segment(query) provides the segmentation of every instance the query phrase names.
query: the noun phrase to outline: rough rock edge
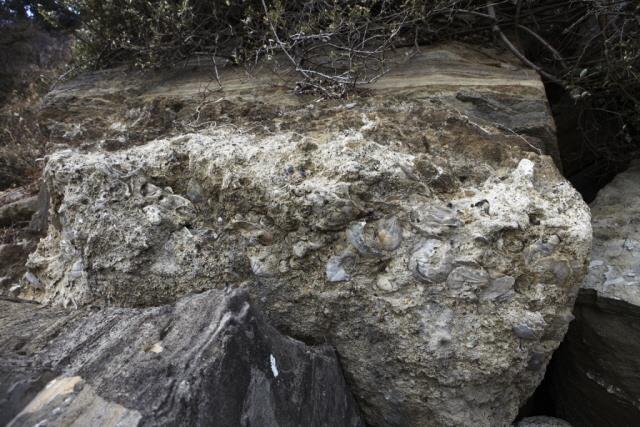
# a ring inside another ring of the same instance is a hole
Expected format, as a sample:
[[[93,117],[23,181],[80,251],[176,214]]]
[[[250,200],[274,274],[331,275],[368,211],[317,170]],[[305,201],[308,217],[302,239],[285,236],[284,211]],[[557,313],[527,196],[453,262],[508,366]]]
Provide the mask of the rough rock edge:
[[[74,421],[86,425],[125,422],[132,425],[212,425],[235,427],[240,425],[283,426],[337,426],[362,427],[358,409],[346,386],[334,350],[327,346],[309,347],[300,342],[281,335],[263,321],[250,304],[246,292],[212,290],[201,294],[186,296],[174,305],[143,309],[83,309],[73,312],[2,301],[0,384],[0,407],[3,418],[25,405],[34,392],[56,374],[65,374],[50,382],[12,422],[12,426],[41,425],[68,425]]]
[[[591,206],[594,239],[593,244],[593,254],[588,273],[578,296],[574,309],[575,319],[571,324],[565,339],[556,354],[548,372],[550,387],[557,413],[575,425],[626,426],[636,425],[640,419],[640,338],[640,251],[640,226],[637,220],[640,214],[640,161],[634,161],[628,170],[620,174],[609,184],[600,191]]]

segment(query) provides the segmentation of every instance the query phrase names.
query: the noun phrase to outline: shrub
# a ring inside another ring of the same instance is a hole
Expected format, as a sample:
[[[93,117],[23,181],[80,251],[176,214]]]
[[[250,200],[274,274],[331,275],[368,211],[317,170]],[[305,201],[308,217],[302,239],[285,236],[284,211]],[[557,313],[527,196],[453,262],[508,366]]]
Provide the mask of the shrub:
[[[619,160],[638,148],[632,143],[640,127],[640,3],[632,0],[273,0],[50,0],[48,11],[79,14],[82,25],[77,32],[80,60],[89,67],[97,68],[126,64],[142,67],[171,66],[193,56],[210,57],[213,71],[222,61],[249,66],[268,59],[275,67],[286,66],[295,70],[298,76],[295,86],[298,92],[314,91],[328,97],[341,97],[361,84],[373,80],[385,73],[387,53],[392,49],[445,40],[460,39],[505,46],[529,66],[537,70],[547,82],[569,94],[580,117],[578,125],[597,155]],[[615,136],[602,143],[600,136],[605,128]],[[12,3],[43,3],[11,0]]]

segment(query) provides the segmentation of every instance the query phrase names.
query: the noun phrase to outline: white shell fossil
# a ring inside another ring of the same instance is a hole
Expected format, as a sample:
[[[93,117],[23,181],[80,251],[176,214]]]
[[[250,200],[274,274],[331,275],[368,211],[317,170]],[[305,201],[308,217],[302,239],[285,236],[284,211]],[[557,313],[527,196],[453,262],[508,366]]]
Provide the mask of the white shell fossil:
[[[351,244],[361,255],[366,256],[382,256],[382,253],[371,246],[365,237],[365,222],[360,222],[351,225],[346,231],[346,236],[348,240]]]
[[[460,227],[462,223],[457,217],[457,212],[452,208],[437,206],[431,206],[424,212],[413,211],[411,214],[412,223],[411,224],[414,228],[423,233],[429,235],[440,235],[452,228]]]
[[[512,330],[513,332],[518,338],[526,340],[533,340],[537,339],[537,335],[534,329],[529,326],[524,324],[513,325]]]
[[[68,273],[69,280],[70,279],[77,279],[81,277],[84,271],[84,265],[83,261],[80,259],[76,261],[75,261],[71,269]]]
[[[140,188],[140,192],[143,197],[151,199],[156,199],[162,195],[162,189],[161,189],[155,185],[149,182],[145,182],[147,183],[142,184]]]
[[[512,276],[502,276],[492,280],[488,287],[484,291],[480,297],[484,300],[495,300],[499,299],[501,300],[505,299],[514,294],[514,290],[515,280]]]
[[[43,287],[42,283],[41,282],[36,275],[29,271],[28,271],[24,274],[23,278],[36,289],[42,289]]]

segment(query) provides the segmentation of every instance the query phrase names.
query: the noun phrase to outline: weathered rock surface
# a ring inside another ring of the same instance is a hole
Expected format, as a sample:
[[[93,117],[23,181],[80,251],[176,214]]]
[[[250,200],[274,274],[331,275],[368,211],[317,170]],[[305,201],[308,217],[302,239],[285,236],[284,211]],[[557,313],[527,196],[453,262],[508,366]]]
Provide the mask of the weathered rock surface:
[[[190,291],[231,286],[246,289],[280,331],[314,342],[328,342],[337,348],[349,382],[369,424],[377,426],[463,425],[484,426],[509,425],[543,376],[545,366],[566,331],[577,289],[582,281],[591,245],[590,214],[579,196],[559,174],[548,154],[549,133],[525,132],[527,121],[540,129],[553,130],[539,78],[501,59],[485,59],[474,69],[466,58],[478,58],[478,52],[434,50],[426,56],[443,64],[448,73],[424,73],[429,60],[380,80],[366,97],[318,104],[315,99],[286,97],[281,91],[263,91],[244,82],[225,84],[218,101],[202,106],[197,115],[212,108],[217,116],[265,113],[263,120],[218,126],[132,148],[98,152],[89,143],[81,150],[62,150],[49,157],[44,177],[50,200],[50,229],[29,261],[22,296],[69,307],[95,305],[150,306],[174,301]],[[73,87],[53,98],[50,105],[99,105],[97,92],[110,90],[108,82],[100,88],[85,88],[87,96],[74,95]],[[193,99],[198,80],[176,86],[171,98]],[[148,88],[128,88],[126,93],[160,96]],[[134,121],[119,124],[127,130]],[[487,100],[510,99],[508,104]]]
[[[554,124],[541,80],[535,72],[522,66],[516,58],[503,52],[454,43],[422,48],[419,52],[401,52],[400,58],[389,57],[390,73],[366,88],[367,96],[345,102],[339,101],[318,104],[315,97],[292,96],[288,84],[296,79],[281,69],[275,74],[267,67],[258,67],[249,74],[244,68],[228,67],[219,69],[221,87],[212,78],[210,57],[203,61],[191,60],[176,69],[156,72],[136,72],[119,69],[94,72],[60,84],[46,97],[40,110],[40,121],[48,130],[50,142],[63,146],[98,147],[107,151],[119,150],[163,136],[171,136],[214,125],[246,125],[271,132],[307,130],[325,132],[342,129],[345,121],[363,124],[360,108],[349,115],[347,111],[357,105],[368,105],[371,94],[380,97],[379,102],[369,112],[376,113],[380,122],[376,134],[379,139],[413,140],[418,149],[424,145],[424,132],[446,120],[471,122],[476,131],[486,126],[500,129],[500,137],[552,156],[560,164]],[[423,105],[440,106],[449,114],[425,116],[419,112]],[[398,107],[410,100],[421,101],[414,109],[404,110]],[[464,132],[454,136],[465,138]]]
[[[185,297],[176,304],[145,309],[87,308],[72,312],[0,300],[0,423],[4,425],[14,417],[11,426],[126,425],[303,426],[363,426],[356,405],[347,388],[334,351],[328,346],[309,347],[300,342],[284,336],[266,324],[250,304],[244,291],[211,291]]]
[[[565,341],[559,349],[550,374],[553,397],[558,414],[576,426],[635,426],[640,419],[640,305],[640,198],[640,162],[634,162],[628,171],[619,175],[606,187],[600,191],[592,206],[594,240],[592,262],[574,309],[575,319],[571,324]]]
[[[19,200],[0,206],[0,227],[22,222],[28,222],[37,209],[37,196],[32,196],[30,197]]]
[[[47,199],[33,194],[36,185],[25,186],[8,190],[0,191],[0,296],[7,296],[18,292],[20,288],[19,282],[25,273],[25,265],[28,255],[35,250],[39,238],[46,233],[48,225],[38,224],[32,228],[30,220],[36,210],[41,209],[45,215],[41,217],[46,220],[46,206],[41,206],[39,201]]]
[[[623,301],[635,306],[640,306],[640,223],[638,219],[640,212],[640,161],[635,161],[627,171],[617,176],[611,183],[601,190],[591,206],[593,231],[594,235],[592,258],[583,288],[597,291],[598,297]]]

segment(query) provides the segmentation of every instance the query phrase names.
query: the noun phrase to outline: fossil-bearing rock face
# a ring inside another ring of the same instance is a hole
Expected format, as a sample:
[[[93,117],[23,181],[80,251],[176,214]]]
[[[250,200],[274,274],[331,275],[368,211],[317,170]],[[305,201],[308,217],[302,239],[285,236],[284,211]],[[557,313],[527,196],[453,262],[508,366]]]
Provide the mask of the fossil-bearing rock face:
[[[343,110],[360,119],[340,130],[262,133],[227,127],[158,141],[111,153],[60,151],[49,157],[44,176],[50,197],[50,231],[29,259],[23,294],[44,302],[74,307],[89,304],[145,306],[170,302],[190,291],[229,287],[245,287],[275,326],[293,336],[334,345],[368,423],[375,426],[440,425],[498,425],[510,423],[542,377],[547,362],[564,335],[577,289],[582,281],[591,244],[590,216],[586,204],[558,173],[549,157],[538,155],[495,128],[479,127],[433,106],[428,108],[407,102],[395,107],[395,116],[432,123],[441,116],[441,125],[424,126],[424,134],[400,140],[383,136],[387,122],[367,106]]]
[[[288,96],[271,74],[258,71],[249,79],[243,70],[221,69],[222,87],[209,93],[210,67],[186,67],[150,75],[114,70],[88,74],[58,87],[46,99],[40,114],[53,142],[67,148],[48,157],[40,207],[38,228],[50,226],[28,263],[21,283],[10,286],[14,294],[59,306],[154,306],[175,302],[189,292],[244,287],[278,330],[311,343],[330,343],[336,348],[349,383],[369,426],[508,425],[541,379],[550,355],[565,334],[574,298],[585,271],[591,240],[589,210],[552,164],[558,152],[544,89],[537,75],[501,53],[447,43],[410,56],[361,95],[342,101]],[[189,324],[181,326],[186,337],[192,333]],[[80,372],[78,381],[92,381]]]

